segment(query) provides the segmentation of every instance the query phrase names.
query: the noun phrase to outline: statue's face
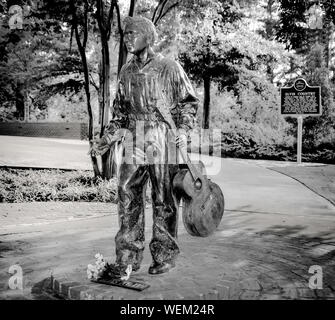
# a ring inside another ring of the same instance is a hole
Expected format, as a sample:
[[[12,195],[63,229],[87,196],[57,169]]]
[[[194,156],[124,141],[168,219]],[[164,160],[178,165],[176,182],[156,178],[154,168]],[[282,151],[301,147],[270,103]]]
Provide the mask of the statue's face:
[[[136,30],[136,27],[132,26],[129,27],[126,27],[124,34],[124,41],[128,51],[129,52],[133,54],[137,54],[141,52],[148,46],[147,36],[140,31]]]

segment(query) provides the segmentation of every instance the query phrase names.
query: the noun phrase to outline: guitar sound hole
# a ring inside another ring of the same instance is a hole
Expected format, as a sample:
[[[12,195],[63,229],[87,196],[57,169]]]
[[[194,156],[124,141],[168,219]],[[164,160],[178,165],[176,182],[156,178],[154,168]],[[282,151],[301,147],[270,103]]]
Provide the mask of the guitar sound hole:
[[[196,190],[200,190],[202,186],[202,184],[200,180],[198,179],[197,179],[194,184]]]

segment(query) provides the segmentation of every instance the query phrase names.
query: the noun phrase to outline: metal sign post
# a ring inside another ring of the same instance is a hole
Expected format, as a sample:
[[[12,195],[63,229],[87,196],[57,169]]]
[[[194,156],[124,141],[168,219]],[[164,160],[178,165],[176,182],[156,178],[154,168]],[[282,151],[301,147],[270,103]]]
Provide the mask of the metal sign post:
[[[300,78],[301,79],[297,79],[292,87],[281,88],[281,115],[288,116],[297,117],[298,122],[297,143],[297,163],[300,164],[302,163],[302,138],[303,118],[309,116],[319,116],[322,114],[321,97],[321,87],[310,87],[304,79]]]
[[[298,116],[297,118],[298,120],[298,124],[297,141],[297,163],[300,164],[302,163],[302,132],[303,122],[303,118],[302,116]]]

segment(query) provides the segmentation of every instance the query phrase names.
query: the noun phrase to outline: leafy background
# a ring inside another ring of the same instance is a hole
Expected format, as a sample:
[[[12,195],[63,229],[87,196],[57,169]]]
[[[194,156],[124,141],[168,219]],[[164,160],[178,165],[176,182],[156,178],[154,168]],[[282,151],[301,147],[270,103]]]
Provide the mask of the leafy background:
[[[291,85],[299,77],[304,76],[310,85],[319,85],[322,89],[323,113],[321,117],[305,118],[303,135],[304,161],[335,163],[334,86],[334,30],[335,10],[329,1],[320,0],[315,2],[304,0],[293,1],[279,0],[179,0],[165,0],[166,5],[170,8],[157,24],[159,38],[155,50],[180,61],[195,86],[202,105],[198,113],[198,129],[205,127],[222,129],[221,156],[284,160],[295,160],[297,120],[293,118],[284,118],[279,114],[280,96],[279,87]],[[0,121],[48,121],[57,122],[88,121],[87,106],[81,60],[74,37],[69,2],[64,0],[50,1],[10,1],[0,0]],[[91,100],[95,133],[99,133],[100,111],[100,92],[101,48],[95,10],[96,1],[89,1],[88,40],[86,50],[90,79]],[[110,90],[114,96],[116,82],[120,39],[116,23],[113,19],[109,47],[111,71]],[[8,26],[9,15],[8,10],[12,4],[18,4],[24,9],[23,30],[11,30]],[[147,0],[137,0],[135,14],[146,16],[151,19],[157,6],[165,1]],[[324,13],[320,30],[308,27],[308,10],[316,3],[320,5]],[[122,20],[129,10],[130,0],[117,1]],[[81,14],[83,2],[79,0],[75,2]],[[107,7],[111,1],[104,1]]]

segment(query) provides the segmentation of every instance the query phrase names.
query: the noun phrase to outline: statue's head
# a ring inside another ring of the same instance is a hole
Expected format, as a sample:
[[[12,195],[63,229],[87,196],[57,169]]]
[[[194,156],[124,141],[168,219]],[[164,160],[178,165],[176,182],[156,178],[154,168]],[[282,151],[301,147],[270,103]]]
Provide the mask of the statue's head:
[[[127,48],[128,52],[136,54],[144,50],[145,48],[153,46],[157,38],[156,30],[154,25],[149,19],[142,17],[137,16],[135,17],[126,17],[124,20],[124,41]]]

